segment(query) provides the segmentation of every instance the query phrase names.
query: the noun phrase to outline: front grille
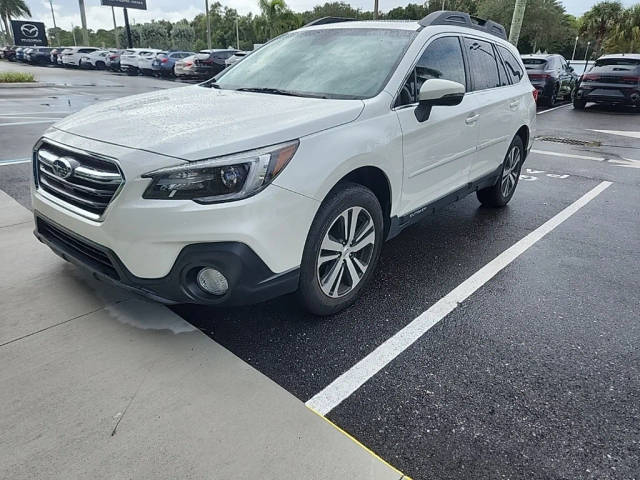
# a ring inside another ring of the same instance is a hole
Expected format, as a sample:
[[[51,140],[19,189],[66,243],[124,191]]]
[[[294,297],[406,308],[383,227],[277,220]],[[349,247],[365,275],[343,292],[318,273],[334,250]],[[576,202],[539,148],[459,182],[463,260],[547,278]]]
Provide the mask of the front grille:
[[[37,231],[41,235],[48,241],[65,253],[71,255],[91,268],[100,272],[116,280],[119,280],[119,276],[113,264],[107,254],[81,238],[71,235],[59,228],[37,216],[36,223]]]
[[[62,201],[78,213],[95,220],[99,219],[114,196],[124,181],[123,177],[118,167],[113,161],[83,153],[68,150],[53,144],[43,143],[36,152],[34,162],[34,174],[38,188]]]

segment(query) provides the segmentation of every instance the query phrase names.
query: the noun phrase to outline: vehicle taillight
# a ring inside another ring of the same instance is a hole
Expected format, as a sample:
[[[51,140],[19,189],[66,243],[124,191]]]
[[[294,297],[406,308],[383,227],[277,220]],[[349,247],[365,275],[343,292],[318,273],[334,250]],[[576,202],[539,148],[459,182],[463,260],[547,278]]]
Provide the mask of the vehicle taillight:
[[[532,91],[533,99],[534,97],[534,102],[536,102],[538,101],[538,97],[539,93],[537,89],[534,88]]]
[[[537,74],[529,73],[528,75],[530,79],[546,79],[551,77],[551,75],[549,74]]]
[[[168,58],[162,58],[161,61],[162,63],[166,63],[168,62]]]
[[[584,74],[582,77],[582,81],[598,81],[600,78],[600,76],[596,74]]]
[[[185,66],[192,66],[193,64],[194,63],[190,61],[186,61],[188,62],[185,62]]]

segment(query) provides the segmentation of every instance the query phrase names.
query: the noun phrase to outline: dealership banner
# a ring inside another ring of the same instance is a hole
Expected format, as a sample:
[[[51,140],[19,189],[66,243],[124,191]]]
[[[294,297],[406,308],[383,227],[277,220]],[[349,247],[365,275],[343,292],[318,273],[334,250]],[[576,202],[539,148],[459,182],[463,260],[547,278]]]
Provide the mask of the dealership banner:
[[[101,4],[104,6],[121,7],[128,8],[141,9],[146,10],[147,8],[146,4],[146,0],[101,0]]]
[[[42,22],[11,20],[11,27],[14,39],[16,45],[21,46],[48,46],[48,42],[44,23]]]

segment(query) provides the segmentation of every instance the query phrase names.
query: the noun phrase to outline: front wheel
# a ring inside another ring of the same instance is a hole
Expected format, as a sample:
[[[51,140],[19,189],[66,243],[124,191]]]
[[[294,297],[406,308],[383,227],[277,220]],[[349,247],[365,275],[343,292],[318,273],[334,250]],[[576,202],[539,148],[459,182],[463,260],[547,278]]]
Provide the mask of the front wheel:
[[[506,154],[498,181],[492,186],[477,191],[477,197],[482,205],[495,208],[503,207],[509,202],[513,195],[517,186],[524,158],[524,146],[521,137],[517,135],[512,141]]]
[[[380,253],[383,237],[384,222],[381,206],[372,191],[361,185],[352,183],[344,183],[337,186],[324,201],[314,219],[305,244],[300,272],[300,280],[298,296],[304,308],[313,314],[322,316],[334,314],[351,305],[357,298],[362,289],[369,281],[375,269]]]
[[[584,110],[586,106],[586,101],[577,99],[576,100],[574,97],[573,104],[574,109],[579,110]]]

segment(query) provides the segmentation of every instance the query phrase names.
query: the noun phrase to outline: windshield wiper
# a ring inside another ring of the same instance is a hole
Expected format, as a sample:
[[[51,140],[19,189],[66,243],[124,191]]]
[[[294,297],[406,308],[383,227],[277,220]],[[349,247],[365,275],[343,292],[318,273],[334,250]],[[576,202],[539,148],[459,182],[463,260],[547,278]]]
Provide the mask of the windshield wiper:
[[[295,92],[283,90],[275,88],[261,87],[243,87],[235,89],[238,91],[252,92],[274,94],[292,96],[304,96]]]

